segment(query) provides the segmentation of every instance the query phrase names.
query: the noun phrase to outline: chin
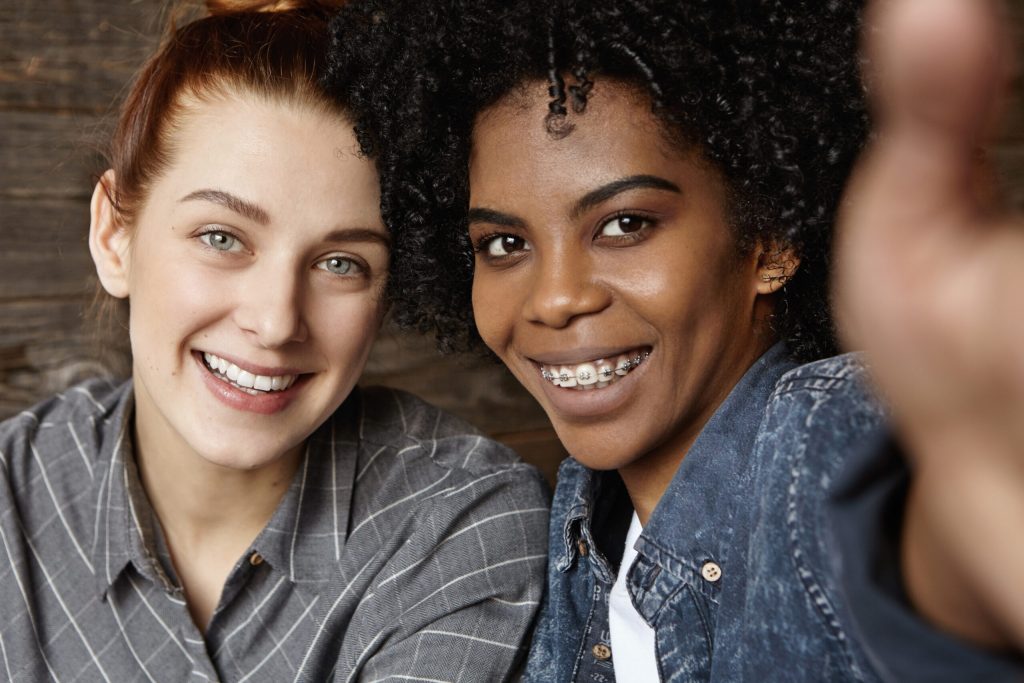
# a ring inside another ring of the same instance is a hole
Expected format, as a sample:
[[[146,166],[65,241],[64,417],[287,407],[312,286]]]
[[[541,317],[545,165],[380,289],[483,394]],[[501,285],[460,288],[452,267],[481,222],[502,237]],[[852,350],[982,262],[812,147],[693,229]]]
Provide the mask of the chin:
[[[205,461],[210,464],[228,469],[240,471],[254,471],[278,461],[288,453],[292,452],[295,447],[286,445],[274,446],[265,443],[259,448],[239,448],[239,441],[229,439],[224,442],[214,443],[195,443],[194,451]],[[249,434],[249,441],[259,441],[258,434]]]
[[[587,427],[561,427],[556,424],[555,429],[559,439],[566,450],[576,461],[593,470],[616,470],[639,459],[635,447],[625,443],[614,435],[599,431],[589,434],[581,434]]]

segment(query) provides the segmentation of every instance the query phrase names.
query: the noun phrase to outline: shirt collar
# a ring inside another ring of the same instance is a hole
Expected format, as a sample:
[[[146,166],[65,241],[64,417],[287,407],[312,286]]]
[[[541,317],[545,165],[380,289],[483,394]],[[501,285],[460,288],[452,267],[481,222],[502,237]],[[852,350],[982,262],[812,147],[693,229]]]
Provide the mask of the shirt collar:
[[[357,426],[362,402],[357,388],[328,421],[321,425],[307,441],[304,455],[288,491],[269,522],[253,542],[252,547],[274,569],[285,573],[290,581],[301,586],[309,584],[316,590],[338,567],[349,529],[349,519],[359,441]]]
[[[134,411],[134,395],[130,381],[113,396],[116,402],[110,417],[101,424],[98,417],[96,427],[103,435],[99,462],[104,464],[105,468],[99,468],[90,493],[96,502],[95,515],[95,533],[91,556],[99,592],[102,597],[128,565],[132,564],[146,578],[163,583],[168,590],[174,590],[174,586],[158,563],[153,534],[157,532],[149,502],[143,491],[134,456],[132,431]]]
[[[721,555],[729,539],[738,491],[750,488],[752,478],[750,458],[757,432],[771,392],[781,376],[796,365],[787,355],[785,347],[781,342],[771,347],[751,366],[705,425],[687,454],[651,516],[636,547],[641,553],[657,558],[669,557],[672,564],[682,561],[689,566]],[[614,574],[606,558],[597,552],[592,525],[596,502],[604,506],[613,505],[612,496],[625,495],[624,490],[609,481],[611,473],[592,471],[570,457],[559,468],[559,488],[565,491],[564,555],[557,559],[557,569],[566,571],[581,551],[590,554],[594,570],[606,581],[614,580]],[[556,496],[553,518],[560,513]]]
[[[358,441],[356,425],[361,402],[357,388],[339,409],[308,439],[302,460],[288,490],[268,523],[251,545],[275,571],[284,572],[293,583],[317,589],[336,567],[347,536]],[[146,578],[163,584],[167,590],[180,595],[180,591],[163,570],[157,555],[159,527],[140,480],[134,456],[132,433],[134,401],[129,381],[105,427],[96,426],[105,431],[100,461],[107,464],[106,470],[98,470],[91,494],[96,502],[95,533],[92,560],[100,594],[104,595],[128,565],[132,564]]]

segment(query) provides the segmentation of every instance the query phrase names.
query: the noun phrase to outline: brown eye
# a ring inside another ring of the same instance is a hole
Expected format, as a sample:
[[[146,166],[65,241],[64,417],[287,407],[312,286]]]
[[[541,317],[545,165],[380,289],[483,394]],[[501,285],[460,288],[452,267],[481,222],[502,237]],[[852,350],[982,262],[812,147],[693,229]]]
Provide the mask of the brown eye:
[[[529,246],[523,238],[514,235],[506,234],[492,237],[483,245],[488,255],[488,256],[498,258],[510,255],[517,252],[529,250]]]
[[[651,221],[643,217],[634,215],[623,215],[617,216],[603,224],[598,232],[599,236],[606,236],[613,237],[622,236],[634,233],[649,225]]]

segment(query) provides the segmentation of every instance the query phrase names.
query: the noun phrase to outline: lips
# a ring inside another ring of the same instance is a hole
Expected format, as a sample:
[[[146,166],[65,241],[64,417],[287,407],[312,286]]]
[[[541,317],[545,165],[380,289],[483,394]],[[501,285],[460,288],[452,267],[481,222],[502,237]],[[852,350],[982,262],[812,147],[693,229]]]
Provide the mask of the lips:
[[[540,369],[543,379],[557,387],[581,391],[585,390],[602,389],[611,385],[640,365],[650,356],[650,350],[646,347],[640,347],[623,352],[574,364],[541,364]]]
[[[294,383],[299,375],[293,374],[276,374],[272,375],[258,374],[243,369],[231,362],[207,351],[203,356],[204,363],[211,372],[220,379],[254,395],[258,392],[283,391],[287,389]]]
[[[209,391],[222,403],[234,409],[246,412],[267,415],[278,413],[288,407],[307,384],[312,375],[297,373],[288,369],[274,370],[253,365],[243,368],[237,363],[208,352],[196,352],[192,354],[201,373],[201,379]]]

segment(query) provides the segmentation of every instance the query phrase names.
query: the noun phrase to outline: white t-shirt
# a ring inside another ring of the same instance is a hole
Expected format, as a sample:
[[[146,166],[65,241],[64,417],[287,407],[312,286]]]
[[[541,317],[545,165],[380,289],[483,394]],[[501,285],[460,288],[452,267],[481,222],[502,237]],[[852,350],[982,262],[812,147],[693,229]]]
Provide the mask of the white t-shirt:
[[[616,580],[609,597],[609,623],[613,664],[616,678],[621,683],[659,683],[655,644],[655,632],[634,608],[625,584],[627,574],[637,554],[633,546],[643,530],[636,513],[634,512],[627,535],[624,552]]]

